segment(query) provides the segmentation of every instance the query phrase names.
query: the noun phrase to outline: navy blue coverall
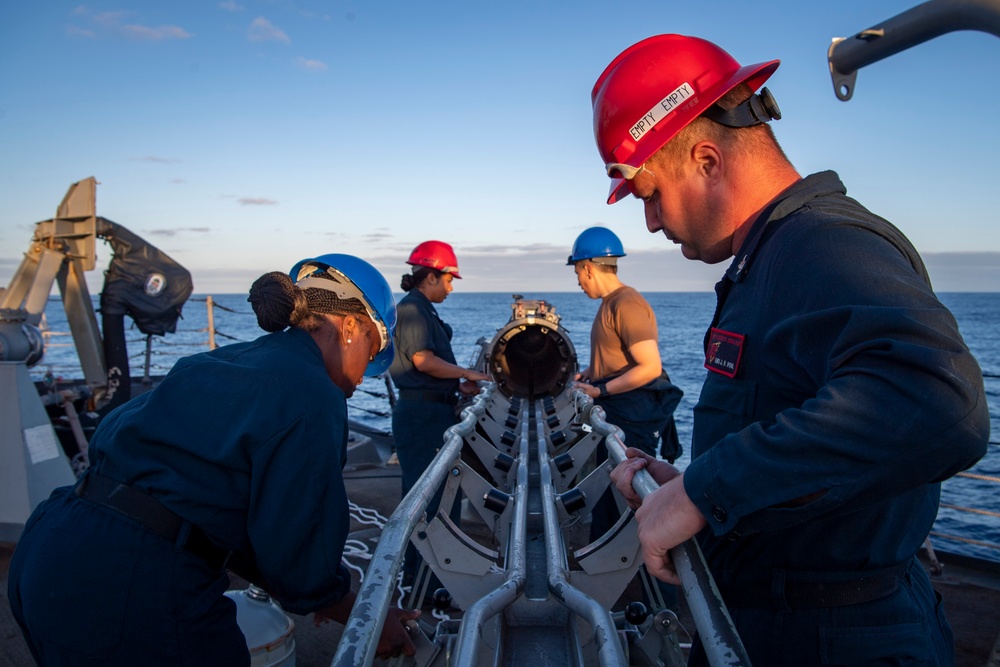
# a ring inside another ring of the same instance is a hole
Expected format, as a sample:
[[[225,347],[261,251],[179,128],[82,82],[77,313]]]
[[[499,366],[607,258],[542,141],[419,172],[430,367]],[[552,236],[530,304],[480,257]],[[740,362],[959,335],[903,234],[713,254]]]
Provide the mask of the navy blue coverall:
[[[397,324],[395,332],[395,356],[390,369],[390,374],[398,391],[398,398],[392,414],[392,429],[396,451],[402,474],[402,495],[405,496],[432,462],[443,443],[444,432],[457,422],[455,408],[458,402],[459,379],[436,378],[418,370],[413,363],[413,355],[422,351],[430,351],[437,357],[451,364],[457,363],[451,346],[452,328],[441,319],[430,300],[415,287],[397,303]],[[404,582],[408,585],[416,574],[417,552],[413,546],[408,544],[404,566]],[[440,500],[440,492],[428,506],[428,516],[436,514]]]
[[[215,545],[257,566],[267,587],[288,611],[304,614],[338,602],[350,589],[350,573],[340,562],[349,527],[349,512],[341,470],[346,459],[347,420],[345,395],[328,377],[320,350],[307,332],[294,328],[180,360],[156,388],[111,412],[95,432],[90,448],[93,472],[141,490],[208,536]],[[27,523],[11,562],[8,599],[34,656],[39,665],[250,665],[249,652],[237,623],[235,603],[223,595],[230,580],[220,562],[211,563],[187,549],[185,529],[174,544],[118,511],[77,496],[72,487],[63,487],[39,506]]]
[[[720,302],[706,341],[707,376],[694,414],[693,459],[684,474],[685,490],[710,523],[699,537],[707,559],[754,665],[953,664],[952,633],[925,572],[915,558],[936,517],[941,482],[984,456],[990,432],[981,371],[964,343],[952,314],[935,297],[920,257],[900,231],[852,200],[833,171],[806,177],[782,193],[756,220],[717,290]],[[691,664],[706,664],[700,645],[693,652]]]
[[[397,324],[395,332],[395,344],[396,354],[390,368],[390,374],[399,392],[399,398],[393,411],[392,422],[394,441],[403,476],[402,483],[404,496],[434,459],[443,442],[444,431],[456,423],[455,407],[458,401],[459,379],[436,378],[418,370],[413,363],[412,356],[421,351],[430,351],[437,357],[451,364],[457,363],[451,347],[452,328],[440,318],[430,300],[417,289],[413,289],[397,304]]]

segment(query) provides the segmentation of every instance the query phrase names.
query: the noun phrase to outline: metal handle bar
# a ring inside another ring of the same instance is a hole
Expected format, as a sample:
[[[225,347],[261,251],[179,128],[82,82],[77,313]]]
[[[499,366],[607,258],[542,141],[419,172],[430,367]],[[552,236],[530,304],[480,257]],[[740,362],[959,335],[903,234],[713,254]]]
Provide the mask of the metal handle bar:
[[[484,410],[495,388],[491,383],[474,400],[472,407],[465,409],[460,423],[447,429],[445,441],[437,456],[399,505],[386,524],[371,560],[332,662],[331,667],[353,667],[373,664],[378,642],[395,587],[395,583],[405,552],[400,546],[406,544],[414,528],[449,472],[463,445],[463,435],[474,431],[479,416]]]
[[[714,667],[731,666],[750,667],[750,660],[723,601],[698,544],[692,538],[670,550],[670,555],[681,583],[681,589],[685,597],[710,664]],[[577,407],[595,431],[606,438],[609,458],[617,465],[626,460],[620,429],[606,422],[604,410],[594,404],[592,399],[580,391],[574,391],[574,397]],[[633,487],[637,494],[644,498],[660,487],[644,469],[633,477]]]
[[[587,620],[594,632],[594,641],[598,649],[598,658],[601,665],[607,667],[627,664],[610,611],[602,606],[595,600],[570,584],[566,576],[565,550],[562,544],[555,501],[555,491],[552,483],[550,462],[546,447],[540,445],[538,452],[543,514],[546,542],[549,592],[576,614]],[[537,422],[542,422],[540,413]]]
[[[884,21],[849,38],[835,39],[828,49],[828,60],[835,94],[842,101],[850,100],[854,92],[857,70],[863,67],[946,33],[961,30],[977,30],[1000,36],[1000,0],[930,0]]]
[[[502,585],[472,605],[464,614],[459,637],[455,649],[455,665],[472,665],[479,650],[480,631],[484,623],[511,605],[524,590],[527,577],[527,557],[526,552],[528,476],[528,446],[523,446],[519,448],[516,489],[513,498],[515,505],[513,525],[510,535],[510,572]],[[522,444],[526,437],[527,419],[522,426]]]

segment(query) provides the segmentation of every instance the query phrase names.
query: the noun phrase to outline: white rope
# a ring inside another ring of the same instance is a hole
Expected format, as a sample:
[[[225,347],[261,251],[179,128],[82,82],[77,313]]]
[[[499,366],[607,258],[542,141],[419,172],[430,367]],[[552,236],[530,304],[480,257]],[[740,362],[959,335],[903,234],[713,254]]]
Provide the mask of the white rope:
[[[365,560],[371,560],[372,555],[367,545],[360,540],[348,539],[345,543],[345,548],[344,553],[349,556],[361,558]]]
[[[373,555],[368,545],[362,540],[348,538],[345,542],[342,563],[351,570],[358,573],[360,581],[364,582],[365,569],[360,566],[350,562],[346,559],[352,558],[370,561]],[[362,507],[352,501],[348,500],[348,505],[352,521],[365,525],[373,525],[382,529],[388,520],[375,509]],[[398,596],[396,606],[402,608],[403,601],[411,590],[411,586],[402,586],[402,572],[398,572],[396,579],[396,589]],[[433,609],[430,614],[439,621],[453,620],[444,610]]]
[[[402,608],[404,597],[411,591],[412,586],[402,586],[402,572],[398,572],[396,580],[396,588],[398,596],[397,599],[396,606]]]
[[[360,582],[364,582],[365,568],[346,559],[352,558],[370,562],[373,555],[369,545],[363,541],[349,537],[345,542],[345,546],[342,556],[342,563],[351,570],[358,573]],[[387,519],[374,509],[362,507],[349,500],[348,505],[351,520],[364,525],[373,525],[379,528],[384,528]]]
[[[365,571],[361,567],[354,564],[346,560],[341,560],[342,564],[349,569],[353,571],[358,573],[360,582],[364,582],[364,577]]]
[[[366,508],[359,506],[352,501],[348,500],[348,506],[351,513],[352,519],[360,523],[368,525],[375,525],[381,528],[385,526],[387,519],[376,510],[371,508]]]

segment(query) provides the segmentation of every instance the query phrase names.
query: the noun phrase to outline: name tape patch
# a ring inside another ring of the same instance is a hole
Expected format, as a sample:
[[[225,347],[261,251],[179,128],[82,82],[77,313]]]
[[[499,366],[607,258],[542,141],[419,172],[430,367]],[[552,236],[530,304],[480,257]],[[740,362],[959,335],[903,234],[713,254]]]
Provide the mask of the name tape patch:
[[[667,95],[631,127],[630,133],[634,141],[638,141],[657,124],[680,106],[683,102],[695,94],[689,83],[684,83]]]
[[[710,332],[704,367],[709,370],[731,378],[735,377],[738,371],[746,336],[740,334],[729,332],[713,327]]]

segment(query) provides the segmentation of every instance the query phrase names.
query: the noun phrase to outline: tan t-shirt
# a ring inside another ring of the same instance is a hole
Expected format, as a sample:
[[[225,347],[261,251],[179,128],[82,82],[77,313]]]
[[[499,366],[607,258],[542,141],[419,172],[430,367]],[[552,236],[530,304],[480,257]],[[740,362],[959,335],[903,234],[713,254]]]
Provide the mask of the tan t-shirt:
[[[623,286],[604,297],[595,317],[590,336],[591,348],[590,370],[592,379],[612,378],[622,374],[637,364],[628,352],[628,348],[637,343],[648,340],[658,341],[658,331],[654,312],[642,295],[629,286]]]

